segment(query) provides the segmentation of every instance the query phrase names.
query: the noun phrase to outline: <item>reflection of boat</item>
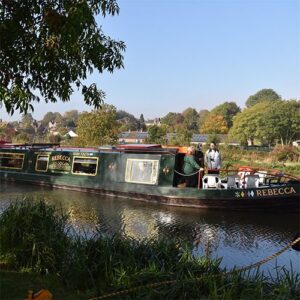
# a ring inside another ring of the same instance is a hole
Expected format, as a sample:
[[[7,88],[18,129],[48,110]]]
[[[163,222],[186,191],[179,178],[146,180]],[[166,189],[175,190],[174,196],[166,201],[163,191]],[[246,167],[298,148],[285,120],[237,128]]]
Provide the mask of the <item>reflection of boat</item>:
[[[255,171],[248,167],[231,174],[227,173],[226,178],[222,179],[216,174],[206,175],[201,179],[203,187],[191,188],[180,187],[180,172],[184,155],[179,148],[163,148],[159,145],[123,145],[118,147],[94,148],[62,148],[58,145],[17,145],[5,144],[0,146],[0,179],[19,181],[54,187],[129,197],[135,199],[177,206],[200,208],[243,210],[259,209],[264,210],[284,209],[299,210],[300,179],[293,177],[288,177],[276,172],[271,173]]]

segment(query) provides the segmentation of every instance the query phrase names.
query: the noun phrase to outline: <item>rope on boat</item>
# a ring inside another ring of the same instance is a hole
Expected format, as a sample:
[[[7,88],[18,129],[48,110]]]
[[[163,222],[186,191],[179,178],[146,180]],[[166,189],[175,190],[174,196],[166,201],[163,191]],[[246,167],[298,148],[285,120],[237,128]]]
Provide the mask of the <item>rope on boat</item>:
[[[190,174],[186,175],[188,174],[180,173],[179,171],[175,170],[173,171],[176,173],[181,176],[186,177],[193,176],[197,174],[201,171],[202,171],[201,167],[199,170],[194,173]]]
[[[300,236],[283,248],[277,252],[253,264],[243,267],[231,270],[231,271],[221,273],[212,275],[205,275],[191,279],[187,279],[181,280],[180,279],[168,280],[143,285],[111,293],[101,296],[95,298],[91,298],[87,300],[97,300],[109,298],[116,296],[128,294],[132,292],[136,292],[143,289],[152,288],[173,284],[184,281],[186,282],[191,281],[198,281],[209,278],[216,278],[222,276],[226,276],[241,272],[247,271],[253,268],[256,268],[277,257],[286,251],[300,242]]]

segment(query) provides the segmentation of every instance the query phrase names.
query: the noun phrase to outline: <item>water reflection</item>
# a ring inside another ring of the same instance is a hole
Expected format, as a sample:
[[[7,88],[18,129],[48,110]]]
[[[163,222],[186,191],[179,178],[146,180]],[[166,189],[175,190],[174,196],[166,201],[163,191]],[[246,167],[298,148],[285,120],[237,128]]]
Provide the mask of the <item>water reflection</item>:
[[[76,192],[60,190],[53,190],[46,188],[16,184],[0,183],[0,209],[3,210],[12,201],[20,199],[26,195],[38,199],[42,198],[69,214],[72,225],[77,232],[83,232],[87,235],[92,235],[97,229],[110,234],[121,232],[135,239],[141,239],[146,237],[157,238],[157,237],[182,239],[194,245],[193,254],[198,255],[206,255],[214,258],[223,257],[222,266],[231,267],[235,265],[242,266],[253,263],[279,250],[292,240],[296,232],[300,230],[299,218],[298,214],[219,212],[207,211],[183,208],[170,207],[145,203],[122,198],[114,198]],[[272,270],[276,265],[283,266],[289,266],[291,261],[295,270],[300,273],[300,253],[293,250],[288,250],[275,261],[271,261],[262,267],[263,270]]]

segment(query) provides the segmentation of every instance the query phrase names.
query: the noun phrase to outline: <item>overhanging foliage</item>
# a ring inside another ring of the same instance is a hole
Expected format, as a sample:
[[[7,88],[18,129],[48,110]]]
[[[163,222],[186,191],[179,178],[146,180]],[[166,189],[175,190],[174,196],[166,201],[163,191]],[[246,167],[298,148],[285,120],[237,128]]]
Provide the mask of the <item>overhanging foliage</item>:
[[[84,80],[96,69],[101,73],[105,71],[112,72],[116,69],[123,67],[123,58],[122,53],[125,49],[125,44],[121,41],[116,41],[105,35],[100,27],[96,24],[95,16],[100,14],[104,17],[108,15],[114,15],[119,13],[119,8],[115,0],[54,1],[50,0],[32,0],[28,1],[4,0],[0,8],[0,105],[4,105],[8,113],[13,114],[16,110],[22,113],[33,109],[33,102],[37,102],[44,98],[46,102],[69,101],[75,86],[80,90],[86,104],[99,108],[106,94],[93,83],[89,86],[84,84]]]

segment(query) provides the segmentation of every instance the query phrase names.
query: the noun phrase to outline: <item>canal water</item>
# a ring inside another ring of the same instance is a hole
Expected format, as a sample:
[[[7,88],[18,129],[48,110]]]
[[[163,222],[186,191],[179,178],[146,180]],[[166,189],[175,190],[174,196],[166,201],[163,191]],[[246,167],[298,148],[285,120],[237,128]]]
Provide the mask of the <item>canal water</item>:
[[[274,213],[211,211],[164,206],[121,198],[116,198],[65,190],[53,190],[49,188],[18,184],[6,183],[1,182],[0,187],[0,207],[2,211],[13,201],[19,200],[25,197],[29,199],[43,199],[68,213],[73,227],[76,231],[90,236],[99,229],[109,234],[120,232],[135,239],[152,238],[178,238],[193,244],[193,255],[208,255],[213,258],[222,258],[221,266],[229,268],[245,266],[256,262],[278,251],[291,242],[296,233],[300,231],[299,215],[295,213],[288,214],[284,212]],[[261,266],[260,270],[274,275],[276,271],[285,268],[300,273],[300,252],[290,249],[277,258]]]

